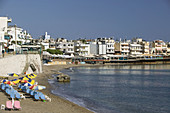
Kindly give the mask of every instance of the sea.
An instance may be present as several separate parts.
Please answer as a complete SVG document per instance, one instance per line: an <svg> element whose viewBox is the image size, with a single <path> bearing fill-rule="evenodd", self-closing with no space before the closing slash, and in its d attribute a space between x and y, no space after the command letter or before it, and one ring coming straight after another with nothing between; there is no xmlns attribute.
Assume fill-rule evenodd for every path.
<svg viewBox="0 0 170 113"><path fill-rule="evenodd" d="M89 66L75 67L62 70L61 72L67 74L71 77L71 81L68 83L60 83L55 80L48 80L52 87L52 93L63 98L73 102L94 112L99 113L170 113L170 64L160 64L158 65L128 65L98 66ZM52 75L55 77L56 75Z"/></svg>

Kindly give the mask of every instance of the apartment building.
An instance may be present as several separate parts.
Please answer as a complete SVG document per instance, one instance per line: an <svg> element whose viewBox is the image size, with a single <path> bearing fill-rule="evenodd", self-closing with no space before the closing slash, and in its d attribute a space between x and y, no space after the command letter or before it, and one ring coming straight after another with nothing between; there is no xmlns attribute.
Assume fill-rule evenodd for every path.
<svg viewBox="0 0 170 113"><path fill-rule="evenodd" d="M16 47L15 48L15 43L17 43L17 47L21 47L19 46L26 43L30 43L32 39L32 36L28 33L27 32L27 31L22 29L21 27L18 27L15 25L11 26L8 26L7 30L7 34L5 35L5 39L9 40L9 49L15 51Z"/></svg>
<svg viewBox="0 0 170 113"><path fill-rule="evenodd" d="M167 46L165 42L161 40L155 40L151 43L150 47L152 48L151 53L151 54L158 55L166 55L167 53Z"/></svg>
<svg viewBox="0 0 170 113"><path fill-rule="evenodd" d="M119 40L121 41L116 41L115 44L114 48L115 46L115 55L124 55L128 56L130 53L130 49L129 44L130 46L130 40L122 40L124 41Z"/></svg>
<svg viewBox="0 0 170 113"><path fill-rule="evenodd" d="M71 41L66 40L68 39L62 38L57 38L56 43L56 49L59 49L61 51L66 55L74 56L74 51L75 53L74 48L74 43L71 39Z"/></svg>
<svg viewBox="0 0 170 113"><path fill-rule="evenodd" d="M75 55L83 56L87 56L90 55L90 44L84 43L80 40L74 42L75 50Z"/></svg>
<svg viewBox="0 0 170 113"><path fill-rule="evenodd" d="M143 54L145 55L149 55L150 53L150 46L149 48L150 43L148 41L144 41L142 42L143 48Z"/></svg>
<svg viewBox="0 0 170 113"><path fill-rule="evenodd" d="M144 41L140 38L134 38L133 40L132 38L132 43L130 45L130 55L133 56L141 56L143 53L143 46L142 41Z"/></svg>
<svg viewBox="0 0 170 113"><path fill-rule="evenodd" d="M167 54L169 57L170 53L170 42L168 43L167 44Z"/></svg>
<svg viewBox="0 0 170 113"><path fill-rule="evenodd" d="M9 41L4 38L5 34L7 34L8 23L12 22L12 19L11 19L7 17L0 17L0 55L2 55L2 50L6 49L4 48L4 43L7 43ZM6 47L8 45L6 44L5 44Z"/></svg>
<svg viewBox="0 0 170 113"><path fill-rule="evenodd" d="M98 55L98 46L96 41L92 41L94 42L89 42L90 46L90 55Z"/></svg>
<svg viewBox="0 0 170 113"><path fill-rule="evenodd" d="M130 40L123 40L125 41L121 41L120 44L121 51L121 55L125 55L128 56L130 54L130 50L129 43L130 45Z"/></svg>
<svg viewBox="0 0 170 113"><path fill-rule="evenodd" d="M11 36L10 42L16 43L15 42L16 40L18 44L30 43L29 42L31 41L32 37L28 32L27 34L27 31L22 29L21 27L17 27L16 25L12 26L9 26L7 32L8 35ZM5 37L8 38L8 36Z"/></svg>
<svg viewBox="0 0 170 113"><path fill-rule="evenodd" d="M103 37L105 38L98 38L97 40L98 50L98 54L101 55L107 55L105 54L110 55L114 55L115 51L115 46L114 48L115 40L114 42L113 38L109 38Z"/></svg>

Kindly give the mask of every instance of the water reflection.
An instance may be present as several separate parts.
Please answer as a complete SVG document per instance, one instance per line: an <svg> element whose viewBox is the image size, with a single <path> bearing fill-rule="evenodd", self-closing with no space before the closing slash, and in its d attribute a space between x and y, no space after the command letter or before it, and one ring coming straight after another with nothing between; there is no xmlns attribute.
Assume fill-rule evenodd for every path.
<svg viewBox="0 0 170 113"><path fill-rule="evenodd" d="M120 113L169 113L170 111L170 74L169 76L170 70L170 65L119 65L115 66L108 66L86 67L79 67L73 68L74 72L67 70L62 71L71 76L71 82L68 84L60 84L56 83L55 85L60 88L55 89L54 92L59 93L76 98L81 99L85 102L87 107L97 111L98 112L102 112L113 113L111 112Z"/></svg>

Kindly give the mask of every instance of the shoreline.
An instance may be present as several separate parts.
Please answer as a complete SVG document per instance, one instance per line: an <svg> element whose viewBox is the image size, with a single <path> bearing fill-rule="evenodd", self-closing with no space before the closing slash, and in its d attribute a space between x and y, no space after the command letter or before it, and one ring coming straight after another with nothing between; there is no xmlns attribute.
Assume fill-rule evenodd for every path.
<svg viewBox="0 0 170 113"><path fill-rule="evenodd" d="M4 110L0 110L1 113L14 113L18 112L23 113L93 113L95 112L91 111L84 107L78 105L74 103L59 96L52 94L51 89L52 91L52 86L48 83L48 79L53 79L52 75L60 72L57 72L63 69L73 67L80 66L82 65L74 65L70 64L72 65L52 65L44 66L43 64L43 73L37 74L38 75L35 79L36 83L37 81L39 85L43 85L46 86L46 89L39 91L46 95L50 97L51 98L51 102L47 101L46 102L40 101L34 101L33 98L28 95L27 94L25 101L23 98L20 102L22 108L20 111L16 110L10 110L12 111ZM1 91L0 94L1 98L0 99L0 104L6 104L6 101L10 100L6 95L5 93Z"/></svg>
<svg viewBox="0 0 170 113"><path fill-rule="evenodd" d="M45 85L47 87L46 90L42 90L43 93L48 95L52 100L52 101L56 99L58 99L56 100L61 102L58 104L64 104L64 109L66 110L62 111L62 108L60 112L54 111L52 112L59 113L68 113L66 112L73 113L93 113L93 111L91 111L88 109L72 102L68 100L63 98L63 97L58 96L52 93L51 90L54 88L49 84L48 80L51 79L55 79L52 76L52 75L57 74L61 74L61 72L60 71L67 68L74 67L85 66L83 65L76 65L73 64L69 65L52 65L44 66L43 64L43 73L39 74L38 75L40 76L35 79L35 80L42 85ZM88 64L87 66L89 66ZM72 109L74 110L71 110Z"/></svg>
<svg viewBox="0 0 170 113"><path fill-rule="evenodd" d="M92 113L96 111L91 111L87 108L83 107L68 100L63 98L62 96L57 96L50 91L54 88L49 84L48 80L50 79L54 79L52 76L52 75L57 74L61 74L60 70L66 69L72 67L90 66L91 67L99 66L103 66L122 65L160 65L158 64L121 64L123 63L119 64L117 63L115 64L93 64L95 65L89 64L81 64L77 65L73 64L65 65L43 65L43 73L36 74L38 75L35 79L36 83L37 81L39 85L43 85L47 87L45 88L47 89L39 91L46 95L50 97L52 101L51 102L33 101L33 98L26 98L26 100L21 100L21 105L22 109L19 111L14 110L10 111L4 110L0 110L1 113L14 113L18 112L23 113ZM9 99L8 99L5 93L1 91L0 96L1 96L0 100L0 104L4 104L5 106L6 101L11 100ZM168 62L167 65L169 65Z"/></svg>

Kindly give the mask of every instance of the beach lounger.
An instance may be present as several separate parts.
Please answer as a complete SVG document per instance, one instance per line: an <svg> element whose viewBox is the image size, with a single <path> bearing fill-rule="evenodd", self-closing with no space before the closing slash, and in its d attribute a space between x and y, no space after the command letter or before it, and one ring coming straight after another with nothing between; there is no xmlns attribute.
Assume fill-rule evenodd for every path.
<svg viewBox="0 0 170 113"><path fill-rule="evenodd" d="M29 88L26 86L21 87L22 91L25 92L27 91L25 90Z"/></svg>
<svg viewBox="0 0 170 113"><path fill-rule="evenodd" d="M18 87L20 90L22 85L20 84L19 84Z"/></svg>
<svg viewBox="0 0 170 113"><path fill-rule="evenodd" d="M10 109L9 110L13 109L12 102L13 101L6 101L6 109Z"/></svg>
<svg viewBox="0 0 170 113"><path fill-rule="evenodd" d="M29 93L32 97L34 94L34 90L30 90Z"/></svg>
<svg viewBox="0 0 170 113"><path fill-rule="evenodd" d="M39 95L41 100L46 100L45 95L41 93Z"/></svg>
<svg viewBox="0 0 170 113"><path fill-rule="evenodd" d="M7 86L5 84L1 84L1 89L4 90L5 90L5 86Z"/></svg>
<svg viewBox="0 0 170 113"><path fill-rule="evenodd" d="M29 94L29 92L32 90L28 88L27 90L26 88L26 93Z"/></svg>
<svg viewBox="0 0 170 113"><path fill-rule="evenodd" d="M10 89L8 88L6 89L5 90L6 94L10 95Z"/></svg>
<svg viewBox="0 0 170 113"><path fill-rule="evenodd" d="M15 95L17 99L21 99L20 93L16 92Z"/></svg>
<svg viewBox="0 0 170 113"><path fill-rule="evenodd" d="M20 102L21 101L14 101L14 109L20 110L21 109Z"/></svg>
<svg viewBox="0 0 170 113"><path fill-rule="evenodd" d="M51 98L50 98L46 95L45 94L46 101L47 99L50 103L51 102Z"/></svg>
<svg viewBox="0 0 170 113"><path fill-rule="evenodd" d="M15 90L10 90L10 98L13 98L14 99L16 95L15 92Z"/></svg>
<svg viewBox="0 0 170 113"><path fill-rule="evenodd" d="M22 94L20 94L21 99L25 99L25 96Z"/></svg>
<svg viewBox="0 0 170 113"><path fill-rule="evenodd" d="M34 97L35 100L40 100L40 99L38 94L35 94Z"/></svg>

